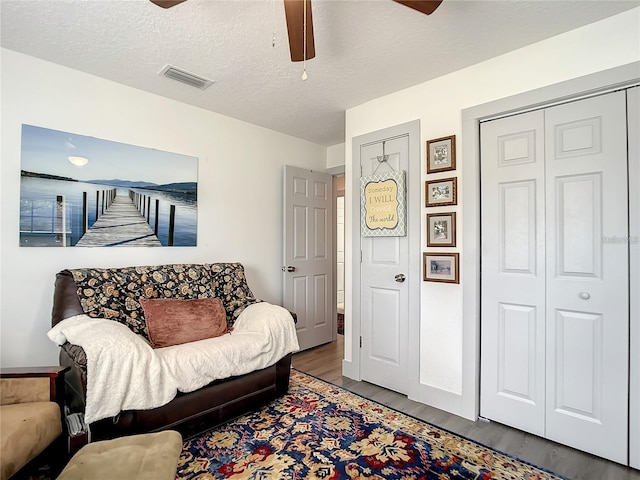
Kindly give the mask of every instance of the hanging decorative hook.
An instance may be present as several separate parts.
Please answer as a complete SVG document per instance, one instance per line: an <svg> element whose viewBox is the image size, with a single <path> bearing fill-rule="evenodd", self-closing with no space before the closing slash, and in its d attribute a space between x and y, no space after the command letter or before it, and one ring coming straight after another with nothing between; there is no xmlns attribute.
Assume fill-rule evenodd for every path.
<svg viewBox="0 0 640 480"><path fill-rule="evenodd" d="M378 164L375 169L373 173L375 175L377 171L381 165L386 163L389 168L393 171L395 171L395 169L388 163L389 157L389 156L386 152L386 141L383 141L382 144L383 153L382 156L378 155L377 158Z"/></svg>
<svg viewBox="0 0 640 480"><path fill-rule="evenodd" d="M377 159L379 163L386 162L388 162L388 156L385 152L386 141L383 141L382 143L383 151L383 155L381 156L377 156Z"/></svg>

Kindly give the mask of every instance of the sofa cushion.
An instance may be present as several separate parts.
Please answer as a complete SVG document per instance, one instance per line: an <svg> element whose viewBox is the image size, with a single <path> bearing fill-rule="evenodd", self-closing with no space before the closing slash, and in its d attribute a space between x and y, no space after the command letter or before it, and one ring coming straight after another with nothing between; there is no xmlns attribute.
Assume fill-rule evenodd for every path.
<svg viewBox="0 0 640 480"><path fill-rule="evenodd" d="M62 432L60 408L55 402L41 402L23 403L0 406L0 450L2 458L1 465L1 478L8 478L29 462L33 458L46 449Z"/></svg>
<svg viewBox="0 0 640 480"><path fill-rule="evenodd" d="M227 315L227 323L231 328L238 317L247 306L261 301L254 296L247 283L243 265L239 263L216 263L209 265L213 277L213 281L212 285L214 289L216 298L222 299Z"/></svg>
<svg viewBox="0 0 640 480"><path fill-rule="evenodd" d="M3 378L0 390L0 405L34 402L46 402L50 401L50 379L47 377L30 377L26 378Z"/></svg>
<svg viewBox="0 0 640 480"><path fill-rule="evenodd" d="M164 347L221 336L228 331L226 313L222 301L218 299L192 299L186 300L170 298L166 299L149 299L141 298L140 302L143 308L146 321L149 338L154 348Z"/></svg>
<svg viewBox="0 0 640 480"><path fill-rule="evenodd" d="M216 298L211 285L213 279L209 268L204 265L176 264L172 265L144 266L100 269L96 268L77 269L71 270L75 282L78 287L78 297L86 314L92 317L110 318L126 325L133 331L148 339L143 310L139 302L139 298Z"/></svg>
<svg viewBox="0 0 640 480"><path fill-rule="evenodd" d="M218 298L222 300L227 314L227 323L230 328L245 307L257 301L247 284L242 263L215 263L213 264L177 264L100 269L96 268L72 269L70 271L77 286L77 294L84 312L91 317L109 318L125 324L133 331L149 339L143 310L139 302L139 298L177 298L184 299L207 298Z"/></svg>

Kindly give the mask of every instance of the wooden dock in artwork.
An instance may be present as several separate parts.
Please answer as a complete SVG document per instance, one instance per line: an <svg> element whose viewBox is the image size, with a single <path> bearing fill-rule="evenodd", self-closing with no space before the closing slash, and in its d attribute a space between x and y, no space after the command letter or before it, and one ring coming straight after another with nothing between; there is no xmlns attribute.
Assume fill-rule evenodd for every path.
<svg viewBox="0 0 640 480"><path fill-rule="evenodd" d="M86 232L77 242L75 246L163 246L143 215L139 212L131 198L126 195L116 195L109 207L104 213Z"/></svg>

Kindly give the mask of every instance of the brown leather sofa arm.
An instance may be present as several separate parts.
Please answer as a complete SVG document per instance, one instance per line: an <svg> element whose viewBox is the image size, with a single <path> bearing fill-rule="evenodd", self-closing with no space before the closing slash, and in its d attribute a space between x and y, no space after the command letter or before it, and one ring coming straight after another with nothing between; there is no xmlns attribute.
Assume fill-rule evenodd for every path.
<svg viewBox="0 0 640 480"><path fill-rule="evenodd" d="M20 403L32 401L33 396L39 400L56 402L60 407L62 412L64 404L64 375L70 368L66 366L53 366L49 367L24 367L4 368L0 369L0 378L4 386L0 391L0 404L13 403Z"/></svg>
<svg viewBox="0 0 640 480"><path fill-rule="evenodd" d="M61 321L66 318L85 313L77 295L77 287L72 274L69 270L63 270L56 275L53 306L52 311L52 327Z"/></svg>

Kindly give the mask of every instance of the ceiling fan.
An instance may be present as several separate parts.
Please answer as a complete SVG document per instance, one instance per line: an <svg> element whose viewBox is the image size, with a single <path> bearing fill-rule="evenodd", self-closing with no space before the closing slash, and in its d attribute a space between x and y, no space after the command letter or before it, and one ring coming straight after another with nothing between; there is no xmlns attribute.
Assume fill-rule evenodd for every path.
<svg viewBox="0 0 640 480"><path fill-rule="evenodd" d="M297 62L311 59L315 57L315 51L311 5L311 0L284 0L285 13L288 33L291 58L292 62ZM442 2L444 0L392 0L394 1L428 15L434 12ZM170 8L187 0L149 0L153 3L163 8ZM306 30L306 43L303 37ZM306 56L304 51L306 45ZM305 11L306 13L306 24L305 21Z"/></svg>

